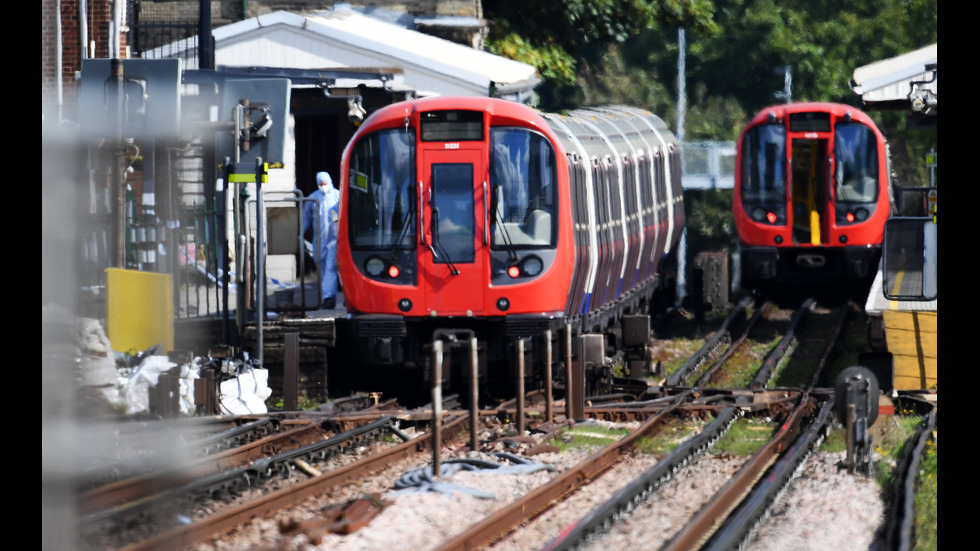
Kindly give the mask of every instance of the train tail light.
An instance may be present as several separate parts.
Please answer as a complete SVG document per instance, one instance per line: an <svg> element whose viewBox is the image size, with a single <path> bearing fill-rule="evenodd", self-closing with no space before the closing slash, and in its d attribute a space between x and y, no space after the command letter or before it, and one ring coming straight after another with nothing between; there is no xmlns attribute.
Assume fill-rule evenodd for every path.
<svg viewBox="0 0 980 551"><path fill-rule="evenodd" d="M371 278L380 278L386 275L392 279L397 279L400 274L400 268L396 265L376 256L369 257L364 265L364 270Z"/></svg>
<svg viewBox="0 0 980 551"><path fill-rule="evenodd" d="M766 215L766 219L772 224L776 223L778 217L777 216L774 212L768 212Z"/></svg>

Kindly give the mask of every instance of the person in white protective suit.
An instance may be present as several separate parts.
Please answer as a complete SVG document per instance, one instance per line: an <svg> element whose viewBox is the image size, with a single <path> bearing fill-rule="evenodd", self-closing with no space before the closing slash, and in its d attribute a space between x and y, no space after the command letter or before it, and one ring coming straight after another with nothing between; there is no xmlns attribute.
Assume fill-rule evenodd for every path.
<svg viewBox="0 0 980 551"><path fill-rule="evenodd" d="M336 297L338 289L337 258L338 215L339 191L334 187L331 176L326 172L319 172L316 176L318 188L307 196L317 201L305 201L303 208L303 236L311 229L317 230L316 220L319 219L319 241L318 260L320 269L321 283L322 309L332 309L336 307Z"/></svg>

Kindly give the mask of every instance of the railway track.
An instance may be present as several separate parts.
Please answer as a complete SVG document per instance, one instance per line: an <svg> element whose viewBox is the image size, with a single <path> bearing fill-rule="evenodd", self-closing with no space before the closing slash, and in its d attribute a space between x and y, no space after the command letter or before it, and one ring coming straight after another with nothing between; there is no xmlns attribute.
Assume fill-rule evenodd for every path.
<svg viewBox="0 0 980 551"><path fill-rule="evenodd" d="M822 311L819 324L812 321L816 306L809 300L778 324L783 331L742 389L712 386L753 330L758 330L766 307L742 302L682 369L641 395L593 397L584 409L586 420L568 421L564 402L544 403L540 393L530 393L520 406L529 430L517 435L512 422L519 409L512 403L480 411L476 428L467 412L446 406L439 436L426 431L433 412L401 410L389 402L386 408L268 416L217 423L196 440L197 466L181 473L192 480L182 484L163 470L87 490L79 501L89 535L86 548L154 549L293 548L301 541L336 550L377 548L379 542L390 549L551 549L596 548L605 537L624 537L645 511L671 509L672 524L661 519L657 536L647 535L649 545L668 549L727 548L756 535L776 499L798 474L832 422L833 392L821 385L848 316L848 307L832 312ZM741 417L767 418L775 429L771 441L751 457L718 457L708 451ZM557 454L551 443L597 423L632 427L628 434L602 447ZM642 442L670 434L679 419L701 427L666 454L644 453ZM144 514L164 502L195 503L197 517L168 510L166 523ZM429 491L408 499L397 481L410 472L429 481ZM786 370L793 354L818 358L804 375ZM343 464L324 464L325 456L365 448L368 441L382 444L363 454L354 452ZM440 442L443 476L432 476L432 442ZM422 431L415 437L402 434L392 420L399 419ZM699 485L704 497L694 501L683 486ZM798 387L775 385L787 377L809 381ZM472 431L479 431L478 449L472 449ZM483 475L455 470L464 466ZM132 527L125 537L120 526Z"/></svg>

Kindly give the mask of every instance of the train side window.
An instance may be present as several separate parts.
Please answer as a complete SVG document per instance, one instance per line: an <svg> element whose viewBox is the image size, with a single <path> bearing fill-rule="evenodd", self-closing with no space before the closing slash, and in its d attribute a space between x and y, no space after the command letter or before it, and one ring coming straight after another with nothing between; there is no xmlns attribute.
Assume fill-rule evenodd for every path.
<svg viewBox="0 0 980 551"><path fill-rule="evenodd" d="M554 149L544 136L526 129L513 127L493 127L490 132L491 141L490 183L493 190L491 225L492 247L496 249L504 246L508 238L515 247L523 245L554 247L556 243L557 215L557 167ZM497 231L502 223L505 231Z"/></svg>
<svg viewBox="0 0 980 551"><path fill-rule="evenodd" d="M412 183L415 179L415 139L414 130L396 129L376 132L363 138L354 146L350 161L347 200L348 228L351 247L355 249L390 248L394 246L407 249L415 247L416 194Z"/></svg>
<svg viewBox="0 0 980 551"><path fill-rule="evenodd" d="M857 202L869 203L877 200L879 170L877 142L874 132L866 126L856 123L841 123L836 125L834 137L835 179L837 186L837 200L850 203Z"/></svg>
<svg viewBox="0 0 980 551"><path fill-rule="evenodd" d="M885 224L883 245L883 273L882 290L885 297L890 300L916 300L927 301L937 299L937 266L938 262L937 249L937 225L932 217L892 217Z"/></svg>
<svg viewBox="0 0 980 551"><path fill-rule="evenodd" d="M765 124L748 129L743 137L742 145L741 190L743 202L784 200L786 183L785 164L786 132L784 126L772 124Z"/></svg>

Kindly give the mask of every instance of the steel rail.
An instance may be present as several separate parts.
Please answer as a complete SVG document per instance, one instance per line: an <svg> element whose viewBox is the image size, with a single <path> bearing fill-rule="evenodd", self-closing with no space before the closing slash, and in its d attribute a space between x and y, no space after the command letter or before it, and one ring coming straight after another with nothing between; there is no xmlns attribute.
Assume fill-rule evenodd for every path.
<svg viewBox="0 0 980 551"><path fill-rule="evenodd" d="M706 451L725 433L742 413L738 408L728 407L709 425L702 431L683 443L628 485L615 493L609 500L593 510L585 517L566 529L558 536L545 545L542 550L553 551L574 549L589 538L602 532L607 531L616 517L630 513L635 508L647 500L652 493L665 483L682 468L696 461L698 456Z"/></svg>
<svg viewBox="0 0 980 551"><path fill-rule="evenodd" d="M708 356L721 345L722 339L730 334L731 328L740 317L744 315L744 311L755 302L751 297L745 297L733 308L722 325L702 346L699 350L681 365L674 373L667 377L664 383L664 387L671 387L680 386L682 381L693 371L705 362Z"/></svg>
<svg viewBox="0 0 980 551"><path fill-rule="evenodd" d="M375 436L391 427L393 421L389 418L383 418L348 431L315 441L300 447L291 448L269 457L262 457L247 465L213 473L192 480L185 484L173 486L153 495L143 496L114 507L83 516L80 520L80 526L88 527L111 520L115 520L153 508L157 509L183 501L190 502L199 497L232 494L255 486L262 481L272 477L274 473L287 473L297 459L323 459L331 455L338 454L353 444Z"/></svg>
<svg viewBox="0 0 980 551"><path fill-rule="evenodd" d="M637 439L652 432L666 422L668 416L692 394L688 390L675 398L674 408L666 408L648 420L637 429L620 440L606 446L583 461L545 484L529 492L522 497L469 527L463 532L443 543L438 547L438 551L472 550L477 549L504 536L528 518L548 509L561 499L608 470L634 448Z"/></svg>
<svg viewBox="0 0 980 551"><path fill-rule="evenodd" d="M704 548L713 551L724 551L738 548L749 541L770 509L784 492L792 479L799 475L810 455L821 443L833 418L834 399L825 402L814 420L805 431L780 458L768 473L754 488L750 494L726 520Z"/></svg>
<svg viewBox="0 0 980 551"><path fill-rule="evenodd" d="M787 358L787 354L791 346L796 341L796 331L798 327L815 302L813 298L807 298L793 315L791 319L790 326L786 333L771 354L766 358L757 374L749 386L751 388L763 388L766 386L780 364Z"/></svg>
<svg viewBox="0 0 980 551"><path fill-rule="evenodd" d="M739 348L747 339L750 331L761 317L763 309L760 308L755 311L741 331L739 336L732 342L729 345L727 349L712 366L701 375L693 386L698 387L703 387L709 383L725 363L729 359L730 359Z"/></svg>
<svg viewBox="0 0 980 551"><path fill-rule="evenodd" d="M432 434L427 433L414 439L363 459L357 462L310 479L301 483L267 495L243 505L225 510L200 521L181 526L151 538L123 548L126 551L159 550L174 550L181 549L218 533L240 526L248 521L298 504L313 496L320 495L337 486L354 481L368 473L377 471L394 462L419 454L431 446ZM454 436L467 428L468 414L462 414L443 423L444 436Z"/></svg>
<svg viewBox="0 0 980 551"><path fill-rule="evenodd" d="M754 485L794 442L803 429L804 421L812 415L815 408L815 400L811 398L802 402L798 407L791 412L775 436L763 448L756 452L729 482L663 547L660 551L676 551L698 549L707 542L722 525L724 521L735 509L749 493Z"/></svg>
<svg viewBox="0 0 980 551"><path fill-rule="evenodd" d="M915 432L906 445L905 452L900 459L894 471L893 499L887 512L887 520L882 538L885 543L885 548L900 551L906 551L914 547L913 529L915 521L914 498L917 475L927 442L933 438L938 422L938 407L933 407L923 417Z"/></svg>
<svg viewBox="0 0 980 551"><path fill-rule="evenodd" d="M85 515L118 506L123 503L171 489L205 475L241 466L268 455L269 451L304 445L322 439L324 428L312 418L303 424L282 432L270 435L237 448L227 450L194 460L180 467L147 474L119 481L89 490L78 497L77 506L80 514Z"/></svg>

